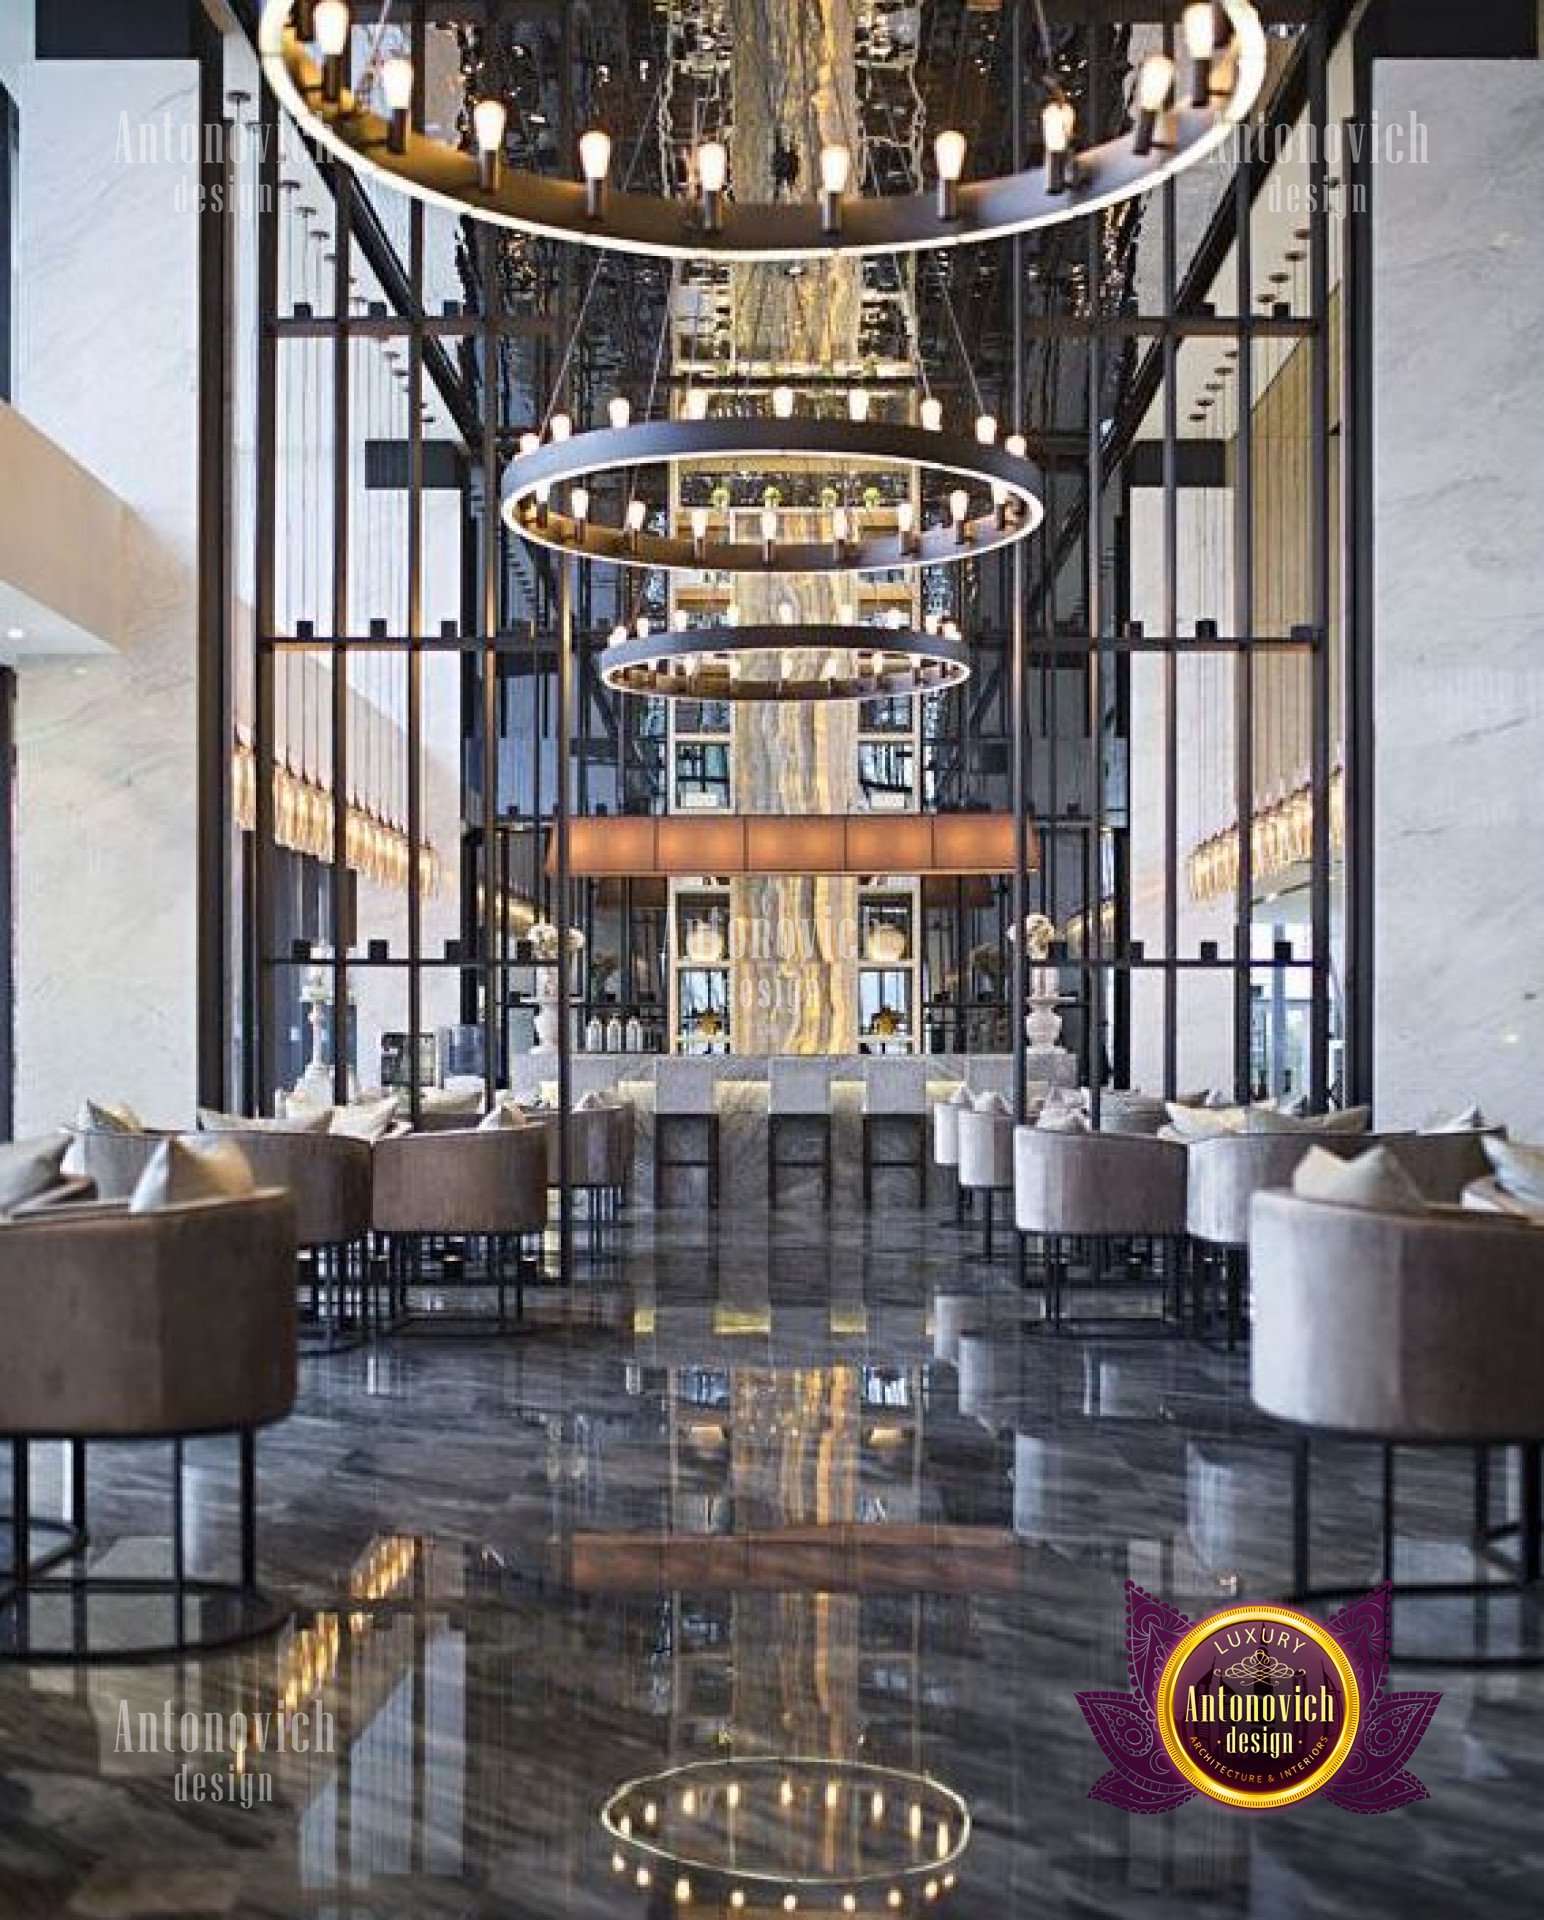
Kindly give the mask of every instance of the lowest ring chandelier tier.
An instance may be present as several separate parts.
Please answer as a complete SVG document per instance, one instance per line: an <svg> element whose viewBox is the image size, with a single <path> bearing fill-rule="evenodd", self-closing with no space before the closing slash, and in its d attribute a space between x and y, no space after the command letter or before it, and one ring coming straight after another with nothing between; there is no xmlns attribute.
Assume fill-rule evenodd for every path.
<svg viewBox="0 0 1544 1920"><path fill-rule="evenodd" d="M1039 471L1024 455L1019 435L1003 445L894 422L802 417L654 420L567 435L541 442L531 433L504 475L503 510L508 526L531 540L582 558L664 570L817 574L882 571L957 563L1026 537L1043 519ZM703 459L721 468L787 459L949 474L959 482L949 493L947 522L923 528L909 500L878 507L836 504L828 511L829 538L785 540L780 512L768 505L756 516L757 540L736 539L732 508L697 507L690 512L688 536L649 530L646 503L634 497L624 526L599 524L591 517L589 477L617 470Z"/></svg>
<svg viewBox="0 0 1544 1920"><path fill-rule="evenodd" d="M683 629L660 633L617 631L600 660L602 682L620 693L708 702L878 700L940 692L964 682L970 674L968 651L955 633L807 624Z"/></svg>
<svg viewBox="0 0 1544 1920"><path fill-rule="evenodd" d="M690 198L664 198L610 187L611 138L603 128L589 128L578 141L578 180L565 180L506 167L504 158L508 111L502 98L482 98L472 108L473 151L412 126L418 78L406 57L370 58L356 80L351 68L354 23L343 0L267 0L260 20L259 48L269 83L303 128L340 159L430 203L515 229L594 247L680 259L787 260L830 254L894 253L991 240L1058 223L1132 197L1196 163L1223 143L1260 95L1266 68L1265 35L1251 0L1195 0L1183 10L1181 59L1150 53L1137 74L1131 131L1097 145L1078 147L1075 107L1058 88L1042 110L1043 166L981 181L964 178L968 143L960 132L946 128L933 141L936 176L932 193L874 196L852 190L853 152L837 142L821 149L817 199L749 202L733 197L731 149L707 140L694 150Z"/></svg>

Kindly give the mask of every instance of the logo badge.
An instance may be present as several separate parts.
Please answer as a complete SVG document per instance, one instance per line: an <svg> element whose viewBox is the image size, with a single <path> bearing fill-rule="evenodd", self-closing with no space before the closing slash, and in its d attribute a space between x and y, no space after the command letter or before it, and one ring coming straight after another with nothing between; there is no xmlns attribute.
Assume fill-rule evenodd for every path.
<svg viewBox="0 0 1544 1920"><path fill-rule="evenodd" d="M1089 1795L1140 1813L1167 1811L1200 1793L1236 1809L1265 1810L1287 1806L1316 1793L1349 1810L1376 1814L1427 1796L1425 1786L1405 1768L1441 1697L1435 1692L1387 1693L1389 1588L1382 1586L1323 1623L1272 1602L1233 1606L1196 1622L1127 1582L1128 1693L1079 1693L1079 1705L1113 1768L1097 1782Z"/></svg>

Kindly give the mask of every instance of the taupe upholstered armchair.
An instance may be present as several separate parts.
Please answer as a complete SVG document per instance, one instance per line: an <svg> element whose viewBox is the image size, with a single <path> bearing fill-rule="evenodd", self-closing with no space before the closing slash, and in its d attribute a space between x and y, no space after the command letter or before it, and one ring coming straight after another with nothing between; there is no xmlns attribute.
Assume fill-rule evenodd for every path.
<svg viewBox="0 0 1544 1920"><path fill-rule="evenodd" d="M983 1254L988 1261L993 1257L996 1194L1010 1191L1013 1185L1013 1119L1007 1112L960 1107L957 1124L958 1155L957 1174L962 1193L983 1196Z"/></svg>
<svg viewBox="0 0 1544 1920"><path fill-rule="evenodd" d="M294 1209L287 1194L262 1191L248 1197L212 1200L136 1213L121 1207L53 1208L0 1227L0 1431L12 1449L14 1561L22 1589L0 1596L0 1651L22 1658L108 1658L230 1643L276 1626L284 1615L256 1586L256 1431L290 1413L297 1390ZM171 1580L111 1581L80 1569L64 1580L34 1578L28 1447L37 1439L72 1443L72 1521L83 1535L87 1522L87 1446L90 1441L171 1440L175 1455ZM182 1442L188 1437L235 1433L240 1443L240 1578L236 1583L199 1578L187 1567L183 1521ZM92 1642L93 1596L110 1593L132 1596L130 1641ZM144 1639L158 1617L166 1622L160 1638Z"/></svg>
<svg viewBox="0 0 1544 1920"><path fill-rule="evenodd" d="M1182 1278L1181 1244L1186 1232L1187 1155L1184 1146L1148 1135L1085 1133L1021 1126L1014 1132L1014 1195L1016 1228L1038 1240L1047 1272L1047 1317L1059 1325L1064 1294L1077 1256L1086 1253L1088 1269L1096 1279L1107 1267L1110 1253L1117 1248L1124 1258L1124 1277L1133 1282L1157 1278L1177 1312Z"/></svg>
<svg viewBox="0 0 1544 1920"><path fill-rule="evenodd" d="M630 1179L634 1136L632 1107L620 1099L569 1111L566 1123L568 1158L567 1176L570 1189L586 1195L591 1246L595 1246L603 1219L614 1218L624 1200ZM559 1125L554 1115L543 1124L547 1143L547 1180L549 1187L561 1188L562 1174Z"/></svg>
<svg viewBox="0 0 1544 1920"><path fill-rule="evenodd" d="M523 1314L525 1281L536 1261L530 1242L538 1241L547 1221L548 1130L540 1123L510 1127L388 1137L375 1146L372 1215L375 1231L388 1237L395 1305L405 1313L409 1286L424 1283L426 1252L440 1255L439 1287L470 1281L497 1290L499 1325L504 1326L512 1250L517 1314ZM481 1276L466 1272L466 1243L481 1244Z"/></svg>
<svg viewBox="0 0 1544 1920"><path fill-rule="evenodd" d="M246 1156L259 1186L287 1190L295 1206L300 1281L315 1319L322 1325L328 1346L338 1343L350 1314L357 1310L362 1319L374 1311L375 1291L370 1282L367 1244L372 1222L373 1146L357 1137L256 1128L221 1132Z"/></svg>
<svg viewBox="0 0 1544 1920"><path fill-rule="evenodd" d="M1287 1192L1266 1192L1253 1201L1250 1243L1254 1326L1251 1353L1251 1394L1261 1410L1302 1430L1294 1492L1295 1586L1307 1593L1307 1433L1320 1432L1378 1440L1388 1448L1407 1443L1519 1446L1522 1462L1517 1573L1525 1583L1540 1578L1540 1441L1544 1439L1544 1232L1525 1220L1453 1211L1390 1213L1313 1201ZM1386 1450L1384 1481L1384 1572L1393 1566L1393 1461ZM1489 1535L1488 1487L1477 1459L1476 1534Z"/></svg>

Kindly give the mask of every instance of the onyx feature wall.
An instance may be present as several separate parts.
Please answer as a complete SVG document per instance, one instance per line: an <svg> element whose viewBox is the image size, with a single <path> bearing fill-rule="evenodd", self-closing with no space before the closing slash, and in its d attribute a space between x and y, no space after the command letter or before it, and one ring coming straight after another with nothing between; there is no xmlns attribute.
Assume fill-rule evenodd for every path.
<svg viewBox="0 0 1544 1920"><path fill-rule="evenodd" d="M1372 102L1386 118L1417 113L1429 129L1427 165L1376 168L1371 219L1374 818L1374 1073L1379 1126L1408 1126L1474 1101L1525 1139L1544 1139L1544 897L1537 883L1544 840L1544 636L1537 529L1544 518L1544 376L1537 350L1544 220L1544 68L1534 61L1382 61L1373 64Z"/></svg>

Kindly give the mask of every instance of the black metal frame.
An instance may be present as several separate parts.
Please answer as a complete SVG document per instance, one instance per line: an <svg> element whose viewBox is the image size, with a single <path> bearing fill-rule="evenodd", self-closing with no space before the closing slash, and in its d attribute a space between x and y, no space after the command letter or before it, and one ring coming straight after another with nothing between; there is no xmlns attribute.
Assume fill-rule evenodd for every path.
<svg viewBox="0 0 1544 1920"><path fill-rule="evenodd" d="M180 1658L246 1644L277 1632L293 1611L257 1585L256 1431L245 1427L235 1431L239 1453L239 1578L233 1582L188 1574L183 1471L185 1440L208 1435L110 1436L143 1444L171 1444L173 1461L172 1516L173 1573L170 1578L119 1578L97 1574L82 1565L63 1575L51 1570L84 1550L88 1520L87 1436L6 1435L12 1449L14 1563L9 1575L0 1583L0 1661L27 1664L131 1664ZM31 1559L30 1441L47 1437L63 1437L71 1445L71 1512L79 1542L38 1562ZM92 1642L91 1603L113 1597L167 1600L176 1610L176 1629L169 1641ZM34 1603L63 1599L69 1602L71 1631L68 1644L33 1645L31 1616ZM188 1602L223 1600L233 1612L230 1623L209 1631L190 1633L185 1629Z"/></svg>

